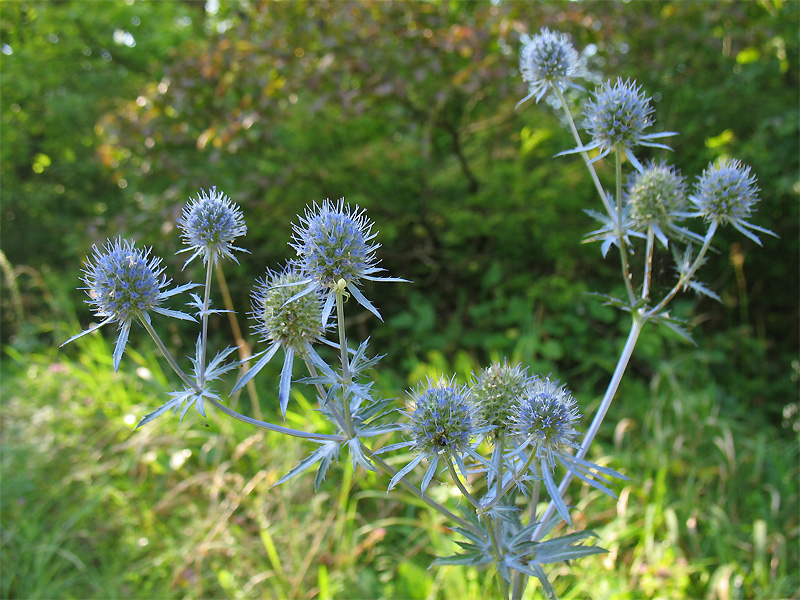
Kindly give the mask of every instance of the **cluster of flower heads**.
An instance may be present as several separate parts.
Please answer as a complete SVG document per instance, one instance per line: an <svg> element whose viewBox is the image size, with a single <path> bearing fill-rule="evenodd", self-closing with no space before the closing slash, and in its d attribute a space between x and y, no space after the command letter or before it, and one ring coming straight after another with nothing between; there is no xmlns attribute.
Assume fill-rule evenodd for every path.
<svg viewBox="0 0 800 600"><path fill-rule="evenodd" d="M711 235L719 225L729 224L757 243L762 244L754 231L774 235L771 231L748 222L758 201L758 187L749 167L737 160L725 159L710 165L699 178L692 195L687 198L685 181L677 170L662 163L649 163L644 166L633 151L639 146L671 149L653 140L677 134L673 132L646 133L653 122L653 109L648 98L636 82L619 78L599 85L584 106L584 125L592 140L558 155L594 151L593 163L617 151L621 152L639 173L629 181L626 197L626 223L606 225L594 239L605 239L603 250L604 255L611 241L608 237L621 230L626 237L630 232L651 227L661 243L666 246L668 236L698 241L703 238L676 224L686 217L702 217L710 226ZM521 36L520 67L522 77L529 87L529 94L519 104L532 97L540 100L550 87L560 90L572 84L571 79L576 76L578 56L567 36L544 28L538 34ZM690 202L695 210L690 212L685 208Z"/></svg>
<svg viewBox="0 0 800 600"><path fill-rule="evenodd" d="M83 280L86 285L87 303L93 306L96 316L103 319L100 323L67 340L63 345L98 329L106 323L117 322L120 330L113 354L113 367L117 371L127 342L133 320L145 320L148 324L150 311L173 317L188 320L194 320L191 315L161 307L162 300L193 287L191 283L169 290L165 290L169 282L164 276L160 258L152 257L149 249L136 248L133 242L118 238L108 241L102 249L93 245L93 257L86 261Z"/></svg>
<svg viewBox="0 0 800 600"><path fill-rule="evenodd" d="M412 447L418 455L396 475L390 487L402 476L426 458L432 465L423 481L427 484L441 455L462 464L464 454L482 461L473 450L484 435L496 446L502 442L513 456L529 449L541 467L552 470L556 458L561 459L566 448L576 447L579 434L575 427L580 417L575 400L566 388L548 379L528 376L522 366L494 363L473 377L472 386L459 386L453 380L443 379L431 380L410 393L408 434L411 440L401 445Z"/></svg>

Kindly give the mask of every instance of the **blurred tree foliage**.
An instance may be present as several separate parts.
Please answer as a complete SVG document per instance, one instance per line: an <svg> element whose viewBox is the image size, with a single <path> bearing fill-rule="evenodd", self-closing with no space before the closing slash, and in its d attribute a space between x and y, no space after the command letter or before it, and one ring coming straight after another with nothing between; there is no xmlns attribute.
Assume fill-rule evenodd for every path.
<svg viewBox="0 0 800 600"><path fill-rule="evenodd" d="M440 354L452 360L460 350L482 363L493 353L517 357L538 371L556 373L577 387L589 386L614 364L622 319L584 293L617 285L618 272L612 260L601 262L597 248L577 243L593 225L582 211L596 201L579 158L552 156L573 145L556 112L545 103L513 110L526 91L517 71L520 34L546 26L568 33L585 53L589 75L636 78L655 102L657 129L682 132L669 142L676 152L646 155L671 160L690 180L719 155L735 156L752 165L763 190L757 222L781 234L781 240L766 238L764 250L726 231L706 272L725 304L685 301L677 309L719 337L704 341L712 367L744 389L749 402L779 411L793 386L789 365L797 349L798 235L798 4L794 2L675 2L363 2L102 3L87 11L80 2L30 2L3 6L2 109L3 245L12 263L50 264L76 271L88 244L117 233L144 240L165 255L175 250L174 222L187 197L214 184L242 204L250 230L244 244L252 252L230 276L238 307L246 306L251 280L290 256L286 245L295 216L309 201L341 197L365 207L380 230L382 264L393 274L414 280L413 286L374 285L367 291L388 318L385 328L361 314L352 315L352 325L367 328L392 365L406 369ZM654 334L639 349L640 368L664 357L666 340ZM600 176L611 182L612 168L600 162ZM668 268L660 275L665 286L674 277Z"/></svg>

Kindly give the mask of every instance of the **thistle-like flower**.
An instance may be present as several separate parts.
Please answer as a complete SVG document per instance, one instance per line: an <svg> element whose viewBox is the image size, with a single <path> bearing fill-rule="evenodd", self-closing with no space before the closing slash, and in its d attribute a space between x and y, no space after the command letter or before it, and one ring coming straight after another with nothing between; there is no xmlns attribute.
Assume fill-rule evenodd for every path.
<svg viewBox="0 0 800 600"><path fill-rule="evenodd" d="M546 27L533 37L526 34L521 35L522 45L520 56L520 70L523 80L529 84L529 94L517 104L517 108L531 97L535 97L537 104L545 94L550 86L562 91L569 85L577 70L579 56L566 34L552 32Z"/></svg>
<svg viewBox="0 0 800 600"><path fill-rule="evenodd" d="M446 460L454 459L464 473L462 454L466 453L479 459L469 445L473 437L486 430L477 426L473 406L466 387L457 385L455 381L442 378L438 380L430 380L424 385L411 393L410 410L406 414L410 421L408 428L412 440L393 445L392 449L409 446L416 450L417 456L394 476L390 482L389 489L393 488L400 479L425 459L431 463L420 487L424 491L435 473L440 455L445 455Z"/></svg>
<svg viewBox="0 0 800 600"><path fill-rule="evenodd" d="M161 258L150 257L150 249L140 250L130 241L117 238L113 242L109 239L102 250L93 245L94 263L87 258L83 279L89 299L87 303L93 306L96 315L104 320L64 342L62 346L111 322L118 322L120 331L113 354L113 366L117 372L128 338L132 322L136 319L150 323L149 311L186 320L195 321L190 315L160 307L164 299L194 287L191 283L167 291L163 290L170 282L162 275L164 268L160 266Z"/></svg>
<svg viewBox="0 0 800 600"><path fill-rule="evenodd" d="M465 451L475 431L474 409L466 389L457 385L451 380L442 379L432 382L412 393L413 408L410 414L410 432L414 441L414 447L420 454L431 455L446 453L451 454L459 454Z"/></svg>
<svg viewBox="0 0 800 600"><path fill-rule="evenodd" d="M251 306L252 329L262 341L269 345L255 365L239 379L232 391L238 391L266 365L279 348L283 348L285 355L279 386L279 403L284 416L288 405L294 356L298 355L318 365L325 365L311 344L324 341L325 326L321 320L322 304L321 296L318 292L297 296L304 280L295 263L291 263L279 272L269 270L263 279L259 280L251 296Z"/></svg>
<svg viewBox="0 0 800 600"><path fill-rule="evenodd" d="M376 277L373 274L384 270L376 266L378 262L374 252L381 246L373 241L377 234L372 232L372 223L358 207L353 210L341 199L335 203L325 200L322 204L307 208L305 216L300 218L300 225L294 226L294 243L289 244L296 250L305 279L296 283L306 286L293 299L320 289L325 299L321 316L322 322L326 322L333 308L337 293L343 293L346 289L365 308L382 320L379 312L357 287L361 280L405 282L404 278Z"/></svg>
<svg viewBox="0 0 800 600"><path fill-rule="evenodd" d="M664 247L668 247L668 236L698 238L695 234L677 225L685 213L687 200L685 180L675 168L664 163L649 162L641 172L636 172L629 177L624 201L629 209L629 217L635 229L645 230L652 226L655 235Z"/></svg>
<svg viewBox="0 0 800 600"><path fill-rule="evenodd" d="M512 417L521 400L530 390L536 380L526 374L526 370L519 365L510 366L506 363L502 364L496 362L483 370L476 376L470 390L471 400L475 407L477 419L491 428L491 437L497 441L503 441L512 431Z"/></svg>
<svg viewBox="0 0 800 600"><path fill-rule="evenodd" d="M658 138L676 135L675 131L645 134L645 129L652 124L652 115L654 111L650 105L650 101L635 82L618 78L614 85L607 81L596 90L594 100L589 101L584 109L585 118L584 125L592 138L591 143L559 154L591 151L597 149L601 152L592 161L597 161L619 148L639 172L645 169L632 151L638 145L670 149L668 146L651 141Z"/></svg>
<svg viewBox="0 0 800 600"><path fill-rule="evenodd" d="M240 208L223 193L218 192L214 186L209 193L201 190L196 198L187 203L178 222L178 226L182 233L182 238L188 247L180 252L194 251L184 265L184 269L195 257L202 256L204 264L217 264L220 258L230 258L238 263L231 250L246 251L232 245L235 239L246 234L247 229Z"/></svg>
<svg viewBox="0 0 800 600"><path fill-rule="evenodd" d="M730 224L741 233L761 246L761 240L751 230L775 236L774 232L747 222L755 210L754 206L759 201L757 184L755 176L751 175L751 168L737 159L724 159L714 164L710 164L699 177L694 187L694 193L688 198L697 210L687 216L701 216L714 230L720 225Z"/></svg>
<svg viewBox="0 0 800 600"><path fill-rule="evenodd" d="M551 469L555 466L555 455L566 447L578 447L576 442L579 432L574 428L580 417L576 402L566 388L548 379L540 379L535 381L516 409L513 418L513 429L522 446L530 446L537 457Z"/></svg>

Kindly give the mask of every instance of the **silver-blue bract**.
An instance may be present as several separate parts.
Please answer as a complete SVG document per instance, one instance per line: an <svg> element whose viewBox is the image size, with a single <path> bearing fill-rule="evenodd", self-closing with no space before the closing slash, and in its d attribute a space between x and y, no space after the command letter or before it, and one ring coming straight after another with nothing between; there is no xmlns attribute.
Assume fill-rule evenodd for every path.
<svg viewBox="0 0 800 600"><path fill-rule="evenodd" d="M118 238L113 241L109 240L101 250L93 245L93 260L87 259L83 279L89 299L87 303L93 305L96 315L104 320L64 342L62 346L111 322L118 322L120 330L113 354L113 369L117 370L128 339L131 324L136 318L150 323L149 311L194 322L192 317L184 313L163 308L159 305L163 300L173 295L194 287L192 283L183 285L168 291L163 290L170 282L162 275L164 268L160 266L161 258L150 257L150 249L135 249L133 242Z"/></svg>
<svg viewBox="0 0 800 600"><path fill-rule="evenodd" d="M551 32L548 28L544 28L537 34L531 37L525 34L521 35L522 47L520 53L520 70L523 80L529 84L529 94L517 104L517 107L532 97L535 97L537 104L547 91L548 87L552 86L563 91L569 84L570 79L575 75L579 59L578 54L566 34Z"/></svg>
<svg viewBox="0 0 800 600"><path fill-rule="evenodd" d="M697 210L689 215L701 217L715 228L720 225L730 224L741 233L761 246L761 240L751 230L775 236L772 231L747 222L753 213L755 204L759 201L756 178L751 173L750 167L735 159L724 159L714 164L710 164L699 177L694 187L694 193L688 198Z"/></svg>
<svg viewBox="0 0 800 600"><path fill-rule="evenodd" d="M326 199L319 205L307 208L305 216L300 218L300 224L294 226L294 241L290 244L295 250L305 279L297 284L306 286L294 297L299 297L320 289L325 299L322 314L322 323L326 322L333 309L337 293L348 292L365 308L382 320L380 313L362 293L358 287L361 280L404 282L403 278L377 277L373 274L385 270L376 266L378 262L375 253L380 244L372 242L377 234L372 232L372 221L367 218L363 209L351 209L342 198L334 203Z"/></svg>
<svg viewBox="0 0 800 600"><path fill-rule="evenodd" d="M207 193L201 189L197 197L186 204L178 223L185 244L190 247L179 252L193 252L184 267L197 257L202 256L204 264L217 264L220 258L230 258L238 262L231 250L245 251L233 245L233 241L238 237L246 235L247 229L240 208L223 193L217 192L215 187Z"/></svg>

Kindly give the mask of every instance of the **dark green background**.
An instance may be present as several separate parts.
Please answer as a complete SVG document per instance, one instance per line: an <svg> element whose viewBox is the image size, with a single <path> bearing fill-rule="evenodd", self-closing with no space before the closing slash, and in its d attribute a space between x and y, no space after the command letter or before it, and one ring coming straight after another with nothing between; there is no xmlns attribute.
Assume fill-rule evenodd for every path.
<svg viewBox="0 0 800 600"><path fill-rule="evenodd" d="M784 405L797 398L791 363L798 347L798 93L797 2L355 2L223 3L213 15L200 3L86 3L68 2L5 2L2 7L2 248L18 276L21 303L4 289L3 341L25 349L61 341L48 336L43 306L38 273L66 297L84 325L90 318L77 287L80 266L91 245L120 234L150 245L169 262L176 283L199 273L181 274L175 222L183 203L200 189L215 185L243 206L250 232L242 243L251 253L227 271L236 304L244 314L255 277L289 257L290 224L309 201L343 197L366 208L380 233L382 263L391 274L414 280L413 286L369 285L366 291L386 316L386 324L353 313L354 334L371 334L387 365L402 373L439 354L451 362L462 352L477 365L493 357L514 356L541 373L554 372L579 389L601 390L618 350L625 319L584 295L590 291L614 292L620 284L615 259L601 261L597 246L577 243L595 225L581 210L598 205L579 158L552 156L573 144L553 109L544 102L513 110L526 91L517 71L520 34L547 26L569 34L579 50L595 45L588 65L595 76L635 78L653 99L657 130L674 130L673 153L642 151L641 158L668 158L691 180L718 156L734 156L753 166L763 198L753 222L779 233L779 240L765 236L763 250L730 229L722 232L704 273L704 281L725 300L720 304L684 295L674 310L701 326L695 332L709 365L724 387L739 390L740 401L779 422ZM632 371L647 376L653 365L690 347L658 336L638 349ZM658 273L658 286L672 285L673 271L665 259ZM611 184L613 171L605 161L598 166L601 178ZM738 277L731 259L743 260Z"/></svg>

